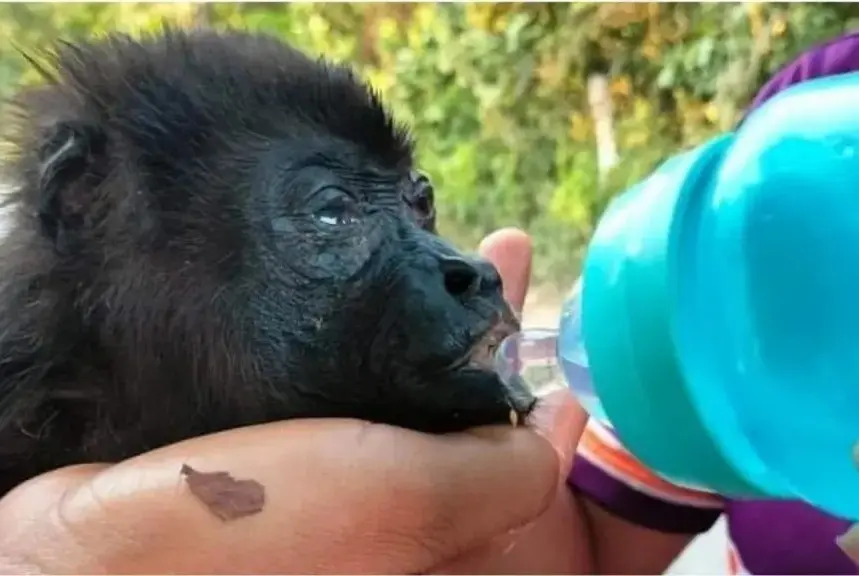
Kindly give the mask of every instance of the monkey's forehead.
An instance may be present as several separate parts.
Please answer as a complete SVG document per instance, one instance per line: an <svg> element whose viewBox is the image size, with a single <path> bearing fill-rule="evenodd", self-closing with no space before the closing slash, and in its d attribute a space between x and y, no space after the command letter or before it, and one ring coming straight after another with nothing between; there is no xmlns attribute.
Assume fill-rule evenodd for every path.
<svg viewBox="0 0 859 576"><path fill-rule="evenodd" d="M375 92L347 66L311 58L276 37L248 32L168 29L161 33L137 39L116 33L96 40L62 44L51 57L54 71L44 73L61 94L71 97L87 115L96 117L132 140L159 135L199 140L231 128L271 138L295 136L295 127L299 125L350 141L387 167L403 169L411 165L413 146L407 130L396 123Z"/></svg>

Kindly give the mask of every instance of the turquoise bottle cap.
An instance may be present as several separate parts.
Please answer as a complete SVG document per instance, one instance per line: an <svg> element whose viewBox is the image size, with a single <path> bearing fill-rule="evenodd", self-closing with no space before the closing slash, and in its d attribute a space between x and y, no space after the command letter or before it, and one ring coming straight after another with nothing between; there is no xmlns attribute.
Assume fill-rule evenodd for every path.
<svg viewBox="0 0 859 576"><path fill-rule="evenodd" d="M694 211L697 221L687 237L679 239L676 280L675 339L694 406L730 459L743 460L738 446L747 443L770 469L778 472L797 496L838 516L859 520L859 470L853 454L859 435L859 239L859 74L852 73L805 82L787 89L750 115L707 183Z"/></svg>
<svg viewBox="0 0 859 576"><path fill-rule="evenodd" d="M708 487L723 494L750 497L770 497L787 493L779 479L769 474L765 466L748 454L741 467L726 454L690 397L675 344L676 277L686 255L678 250L679 236L689 227L688 204L730 145L733 136L725 136L663 163L650 177L615 200L602 217L589 246L583 270L583 330L594 388L614 429L627 448L655 472L682 483Z"/></svg>

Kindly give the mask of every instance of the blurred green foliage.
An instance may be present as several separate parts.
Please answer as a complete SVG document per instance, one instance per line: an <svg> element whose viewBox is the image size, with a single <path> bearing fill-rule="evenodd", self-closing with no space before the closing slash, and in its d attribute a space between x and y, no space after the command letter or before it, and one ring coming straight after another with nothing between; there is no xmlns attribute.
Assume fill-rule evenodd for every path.
<svg viewBox="0 0 859 576"><path fill-rule="evenodd" d="M612 196L649 172L661 160L720 131L731 129L756 90L777 68L809 46L859 26L859 4L668 3L346 4L40 3L0 3L0 36L8 40L0 46L0 94L7 96L21 84L37 80L16 48L31 50L58 38L71 39L117 29L135 34L158 28L162 22L262 30L288 39L308 51L356 64L418 137L420 164L437 182L441 231L460 245L473 247L486 232L506 224L527 228L535 237L537 280L566 284L576 275L584 245L601 210ZM587 79L597 74L608 78L619 161L602 179L597 168L594 115L588 101Z"/></svg>

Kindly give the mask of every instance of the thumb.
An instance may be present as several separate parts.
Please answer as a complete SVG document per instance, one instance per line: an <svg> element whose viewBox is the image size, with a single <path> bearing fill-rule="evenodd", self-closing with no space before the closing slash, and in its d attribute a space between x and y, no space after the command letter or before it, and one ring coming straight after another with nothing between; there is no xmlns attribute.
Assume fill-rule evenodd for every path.
<svg viewBox="0 0 859 576"><path fill-rule="evenodd" d="M483 240L478 248L478 253L493 263L501 275L503 282L504 297L514 310L518 313L522 311L530 280L532 257L532 241L526 232L515 228L505 228L492 233Z"/></svg>

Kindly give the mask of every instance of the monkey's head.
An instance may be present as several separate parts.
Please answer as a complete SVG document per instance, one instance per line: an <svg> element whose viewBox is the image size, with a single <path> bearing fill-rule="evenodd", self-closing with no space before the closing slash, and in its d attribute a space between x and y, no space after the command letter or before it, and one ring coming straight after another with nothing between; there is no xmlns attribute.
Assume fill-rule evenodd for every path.
<svg viewBox="0 0 859 576"><path fill-rule="evenodd" d="M501 279L492 264L463 254L435 234L433 187L414 165L411 140L374 95L347 67L314 60L270 37L240 33L169 31L140 41L116 35L99 42L64 45L43 72L49 82L21 98L13 173L18 189L12 230L4 248L0 298L20 311L10 332L28 336L0 346L0 354L30 356L44 383L38 402L56 407L59 428L77 428L85 444L122 455L128 445L140 450L191 435L266 420L295 417L356 417L435 433L508 420L511 409L527 414L535 401L527 390L503 385L487 362L499 340L517 328L517 320L502 298ZM21 378L7 364L2 379Z"/></svg>

